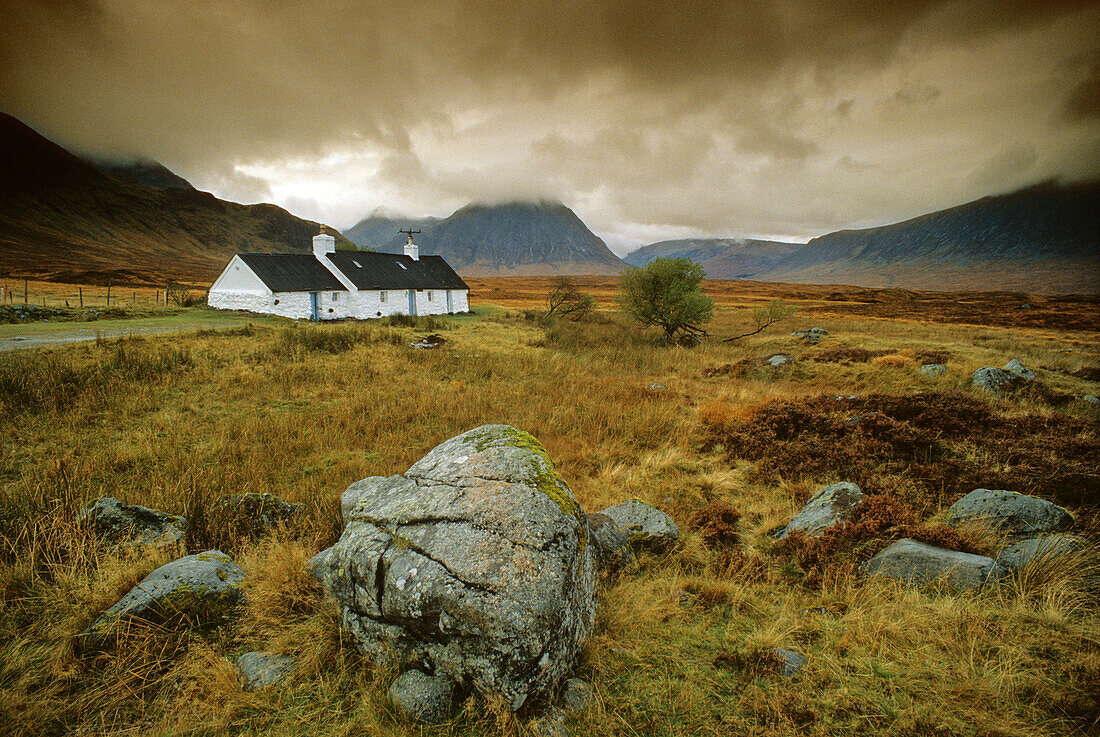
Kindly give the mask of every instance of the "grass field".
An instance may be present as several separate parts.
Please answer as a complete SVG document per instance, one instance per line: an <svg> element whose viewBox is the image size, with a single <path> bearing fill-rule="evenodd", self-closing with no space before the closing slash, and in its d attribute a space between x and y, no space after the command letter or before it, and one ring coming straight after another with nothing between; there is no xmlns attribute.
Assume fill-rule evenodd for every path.
<svg viewBox="0 0 1100 737"><path fill-rule="evenodd" d="M956 531L942 525L941 508L976 485L1028 491L1068 506L1093 544L1100 539L1098 412L1078 397L1100 391L1097 303L1089 299L1043 300L1027 295L955 295L709 282L719 304L711 335L734 335L750 322L747 307L777 297L800 307L784 324L742 341L673 349L625 323L610 308L611 280L580 280L604 307L592 322L542 324L523 313L539 309L548 288L536 279L472 280L474 313L407 327L377 323L311 325L258 319L228 328L0 354L0 410L5 424L0 493L0 733L26 735L523 735L546 699L515 713L474 695L451 723L431 731L396 717L383 696L393 673L371 671L342 639L334 611L305 571L305 561L340 535L339 495L363 476L400 474L437 443L482 423L508 423L538 436L587 512L636 497L668 511L684 531L679 547L604 582L597 630L575 671L597 692L594 708L569 722L576 735L1035 735L1100 733L1100 614L1084 567L1036 570L984 593L922 592L858 576L855 567L894 538L909 535L988 553L1000 542L985 530ZM79 506L102 495L188 516L187 552L220 547L249 573L248 602L234 622L202 631L134 627L109 653L80 657L71 638L145 575L180 551L110 551L75 524ZM817 543L776 544L770 536L819 485L857 480L873 500L852 530ZM266 491L306 506L302 522L271 537L251 538L213 512L224 495ZM232 660L257 648L294 655L300 665L286 684L251 694L239 686ZM994 399L969 389L969 372L1013 358L1036 370L1044 388ZM769 434L782 419L799 428L830 427L871 408L887 419L842 437ZM810 660L796 679L780 678L766 654L776 645L803 652ZM820 346L803 346L787 333L816 324L831 333ZM780 351L800 358L788 369L768 371L753 361ZM921 380L914 370L931 355L949 367L940 380ZM430 331L447 339L439 351L410 350L406 344Z"/></svg>

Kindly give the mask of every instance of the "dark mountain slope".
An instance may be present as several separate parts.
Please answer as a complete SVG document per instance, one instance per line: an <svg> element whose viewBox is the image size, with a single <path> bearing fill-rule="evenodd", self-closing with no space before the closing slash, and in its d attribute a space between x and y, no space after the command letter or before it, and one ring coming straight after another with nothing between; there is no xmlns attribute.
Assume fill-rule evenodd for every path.
<svg viewBox="0 0 1100 737"><path fill-rule="evenodd" d="M156 161L140 160L126 163L88 158L84 158L85 161L100 171L132 183L161 188L172 188L195 189L191 183Z"/></svg>
<svg viewBox="0 0 1100 737"><path fill-rule="evenodd" d="M850 284L863 286L958 290L1005 289L1051 293L1100 292L1100 181L1070 184L1046 182L1003 195L993 196L891 225L868 229L840 231L816 238L769 269L753 277L771 281Z"/></svg>
<svg viewBox="0 0 1100 737"><path fill-rule="evenodd" d="M675 258L687 258L703 266L708 278L724 279L751 278L756 274L772 267L782 259L801 248L802 244L750 239L683 239L659 242L642 247L624 257L625 262L634 266L643 266L658 257Z"/></svg>
<svg viewBox="0 0 1100 737"><path fill-rule="evenodd" d="M625 265L569 208L560 203L543 201L538 203L516 202L492 206L475 204L460 209L449 217L426 228L415 239L422 253L441 255L461 274L475 276L531 276L561 274L617 274ZM406 238L397 234L379 249L390 252L401 252Z"/></svg>
<svg viewBox="0 0 1100 737"><path fill-rule="evenodd" d="M100 171L34 132L16 119L0 113L0 274L85 282L162 282L169 279L211 281L236 252L308 252L319 224L297 218L275 205L243 205L219 200L211 194L192 189L151 187L132 183ZM337 243L351 246L341 235Z"/></svg>
<svg viewBox="0 0 1100 737"><path fill-rule="evenodd" d="M439 221L438 218L418 218L389 217L382 215L371 215L343 232L344 236L360 247L378 249L384 244L395 239L399 229L412 230L423 230L430 227Z"/></svg>

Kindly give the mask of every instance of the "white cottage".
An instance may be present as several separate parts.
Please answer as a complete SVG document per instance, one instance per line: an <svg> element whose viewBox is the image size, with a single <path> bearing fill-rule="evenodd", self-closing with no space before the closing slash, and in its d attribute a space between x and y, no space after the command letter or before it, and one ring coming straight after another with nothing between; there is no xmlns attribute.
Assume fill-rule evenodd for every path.
<svg viewBox="0 0 1100 737"><path fill-rule="evenodd" d="M290 318L321 320L349 318L366 319L398 314L427 315L468 312L468 286L440 255L420 257L410 235L403 254L336 250L334 236L323 233L313 238L313 254L236 254L209 290L208 303L210 307L275 314Z"/></svg>

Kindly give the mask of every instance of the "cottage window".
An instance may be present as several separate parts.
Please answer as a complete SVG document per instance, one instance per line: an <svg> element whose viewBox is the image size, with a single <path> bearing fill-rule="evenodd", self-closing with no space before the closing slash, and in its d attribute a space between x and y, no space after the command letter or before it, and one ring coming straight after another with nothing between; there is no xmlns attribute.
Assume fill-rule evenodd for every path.
<svg viewBox="0 0 1100 737"><path fill-rule="evenodd" d="M334 302L338 301L339 297L339 292L333 292L331 296L333 302Z"/></svg>
<svg viewBox="0 0 1100 737"><path fill-rule="evenodd" d="M387 299L387 295L386 291L380 291L379 294L379 299L381 303L386 303Z"/></svg>
<svg viewBox="0 0 1100 737"><path fill-rule="evenodd" d="M433 292L429 290L427 293L427 301L429 302L433 301Z"/></svg>

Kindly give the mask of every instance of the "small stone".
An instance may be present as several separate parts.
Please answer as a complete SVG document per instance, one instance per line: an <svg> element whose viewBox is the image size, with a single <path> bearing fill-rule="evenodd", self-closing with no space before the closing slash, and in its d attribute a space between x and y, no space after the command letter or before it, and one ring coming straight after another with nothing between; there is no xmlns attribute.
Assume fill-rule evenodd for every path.
<svg viewBox="0 0 1100 737"><path fill-rule="evenodd" d="M635 561L630 545L630 539L616 524L612 518L605 514L600 513L586 514L592 541L595 547L599 567L604 570L617 571L627 567Z"/></svg>
<svg viewBox="0 0 1100 737"><path fill-rule="evenodd" d="M927 378L937 378L943 375L947 372L947 366L940 364L926 364L917 369L917 375Z"/></svg>
<svg viewBox="0 0 1100 737"><path fill-rule="evenodd" d="M1047 536L1027 539L1009 544L1001 552L997 559L997 563L1004 568L1014 570L1022 569L1034 560L1055 560L1059 558L1072 557L1084 550L1086 542L1083 538L1074 535L1058 534Z"/></svg>
<svg viewBox="0 0 1100 737"><path fill-rule="evenodd" d="M942 577L946 577L950 583L958 589L980 588L989 580L997 579L1005 573L992 558L939 548L906 538L897 541L862 565L859 569L867 575L882 575L922 587Z"/></svg>
<svg viewBox="0 0 1100 737"><path fill-rule="evenodd" d="M765 363L771 367L776 368L788 365L794 363L796 359L792 355L786 354L775 354L765 359Z"/></svg>
<svg viewBox="0 0 1100 737"><path fill-rule="evenodd" d="M226 515L237 527L240 534L251 537L259 536L273 531L281 524L291 523L302 510L302 505L285 502L276 495L267 492L232 495L222 500Z"/></svg>
<svg viewBox="0 0 1100 737"><path fill-rule="evenodd" d="M531 732L534 737L569 737L569 731L566 724L566 714L564 710L558 707L550 707L544 714L530 724Z"/></svg>
<svg viewBox="0 0 1100 737"><path fill-rule="evenodd" d="M1068 511L1048 501L1032 496L1004 490L975 489L951 505L947 511L948 521L952 524L967 522L979 522L988 524L1016 536L1025 536L1071 529L1075 520Z"/></svg>
<svg viewBox="0 0 1100 737"><path fill-rule="evenodd" d="M658 393L664 392L668 389L663 383L654 382L647 385L646 388L650 391Z"/></svg>
<svg viewBox="0 0 1100 737"><path fill-rule="evenodd" d="M1018 383L1018 379L1003 369L992 367L984 367L978 369L971 374L971 382L974 387L987 391L994 394L999 394L1010 389Z"/></svg>
<svg viewBox="0 0 1100 737"><path fill-rule="evenodd" d="M647 548L662 550L674 544L679 539L679 531L677 526L667 514L645 503L635 499L608 508L600 512L611 518L617 527L630 538L631 543Z"/></svg>
<svg viewBox="0 0 1100 737"><path fill-rule="evenodd" d="M1082 396L1082 401L1094 406L1100 404L1100 398L1095 395L1091 394L1087 394Z"/></svg>
<svg viewBox="0 0 1100 737"><path fill-rule="evenodd" d="M111 497L103 497L84 507L78 515L78 522L91 525L102 539L118 544L162 545L180 542L184 539L188 525L187 520L181 516L162 512L138 505L124 504Z"/></svg>
<svg viewBox="0 0 1100 737"><path fill-rule="evenodd" d="M564 683L561 694L561 702L565 712L580 713L587 711L591 705L593 700L592 686L580 678L569 678Z"/></svg>
<svg viewBox="0 0 1100 737"><path fill-rule="evenodd" d="M807 662L807 658L798 652L781 648L776 648L772 651L780 661L780 675L786 678L791 678L799 672Z"/></svg>
<svg viewBox="0 0 1100 737"><path fill-rule="evenodd" d="M846 523L851 517L856 507L863 502L864 496L860 488L855 484L848 482L839 482L818 490L779 535L779 539L785 539L789 534L797 531L808 537L817 537L830 528Z"/></svg>
<svg viewBox="0 0 1100 737"><path fill-rule="evenodd" d="M236 664L241 673L244 689L250 691L264 688L284 679L293 667L296 661L291 657L265 652L256 651L243 654L236 660Z"/></svg>
<svg viewBox="0 0 1100 737"><path fill-rule="evenodd" d="M1004 370L1014 377L1021 380L1026 381L1032 380L1036 376L1034 372L1024 367L1018 359L1012 359L1004 366Z"/></svg>
<svg viewBox="0 0 1100 737"><path fill-rule="evenodd" d="M437 725L444 723L450 718L455 709L454 692L454 683L444 676L430 676L415 668L404 672L393 682L388 691L389 698L397 710L409 718L426 724Z"/></svg>

